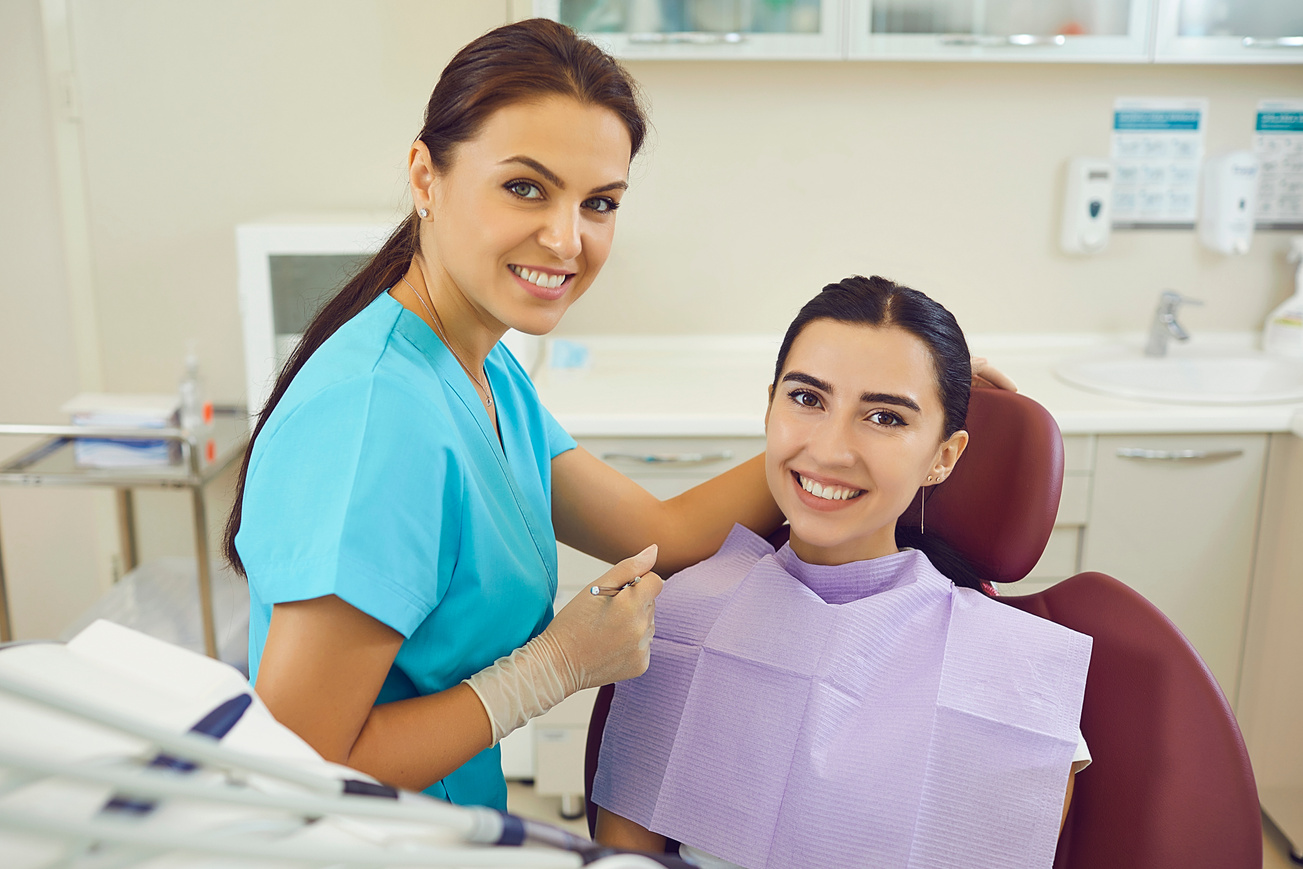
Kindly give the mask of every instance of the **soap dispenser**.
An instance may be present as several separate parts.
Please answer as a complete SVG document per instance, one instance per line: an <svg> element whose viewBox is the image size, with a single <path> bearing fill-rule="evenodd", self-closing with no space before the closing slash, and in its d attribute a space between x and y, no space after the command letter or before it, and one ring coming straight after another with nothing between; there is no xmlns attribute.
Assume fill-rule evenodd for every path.
<svg viewBox="0 0 1303 869"><path fill-rule="evenodd" d="M1296 264L1295 292L1268 315L1264 328L1263 339L1264 352L1285 356L1303 358L1303 236L1295 236L1290 240L1289 261Z"/></svg>

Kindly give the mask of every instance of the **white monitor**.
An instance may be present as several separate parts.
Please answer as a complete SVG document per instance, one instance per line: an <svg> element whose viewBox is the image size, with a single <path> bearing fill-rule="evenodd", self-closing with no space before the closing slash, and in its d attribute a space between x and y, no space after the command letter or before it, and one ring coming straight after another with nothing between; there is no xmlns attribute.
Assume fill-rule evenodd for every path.
<svg viewBox="0 0 1303 869"><path fill-rule="evenodd" d="M274 216L236 226L239 295L245 350L247 408L252 417L260 411L286 358L299 341L303 329L318 309L383 243L402 218L401 214L354 213Z"/></svg>

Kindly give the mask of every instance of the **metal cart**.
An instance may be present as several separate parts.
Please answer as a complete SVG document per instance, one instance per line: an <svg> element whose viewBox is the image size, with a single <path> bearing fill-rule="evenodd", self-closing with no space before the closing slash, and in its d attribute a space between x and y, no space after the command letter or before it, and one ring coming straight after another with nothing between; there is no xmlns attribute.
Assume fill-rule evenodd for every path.
<svg viewBox="0 0 1303 869"><path fill-rule="evenodd" d="M195 433L177 428L151 429L78 426L0 424L0 436L39 437L39 442L0 463L0 484L35 486L94 486L115 488L121 552L125 571L134 568L138 561L133 498L134 488L190 489L198 575L200 604L205 650L210 657L217 657L216 631L211 595L211 574L207 518L203 495L206 485L242 456L249 441L249 420L245 408L238 406L215 407L212 426ZM79 438L104 438L174 442L179 445L180 462L163 466L116 468L84 468L75 463L73 444ZM0 547L0 642L12 641L12 634L2 552Z"/></svg>

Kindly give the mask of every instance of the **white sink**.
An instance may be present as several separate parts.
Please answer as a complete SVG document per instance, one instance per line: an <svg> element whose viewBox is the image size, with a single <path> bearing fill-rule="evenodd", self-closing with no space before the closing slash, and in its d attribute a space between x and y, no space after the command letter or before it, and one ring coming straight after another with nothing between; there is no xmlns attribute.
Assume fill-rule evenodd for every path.
<svg viewBox="0 0 1303 869"><path fill-rule="evenodd" d="M1067 360L1056 367L1055 372L1060 379L1076 387L1113 396L1166 403L1231 405L1303 402L1303 361L1270 356L1254 351L1203 350L1191 353L1187 348L1174 346L1164 358L1145 357L1138 348L1116 348Z"/></svg>

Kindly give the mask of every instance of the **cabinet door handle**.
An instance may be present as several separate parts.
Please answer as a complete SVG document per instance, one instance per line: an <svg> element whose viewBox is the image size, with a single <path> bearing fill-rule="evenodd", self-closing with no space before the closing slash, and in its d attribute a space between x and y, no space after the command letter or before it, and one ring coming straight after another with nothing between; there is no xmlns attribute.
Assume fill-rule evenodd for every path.
<svg viewBox="0 0 1303 869"><path fill-rule="evenodd" d="M737 32L716 33L712 32L674 32L670 33L650 32L643 33L630 33L627 38L631 44L646 45L686 44L712 46L712 45L739 44L746 40L745 34Z"/></svg>
<svg viewBox="0 0 1303 869"><path fill-rule="evenodd" d="M1303 48L1303 36L1288 36L1276 38L1244 37L1241 43L1248 48Z"/></svg>
<svg viewBox="0 0 1303 869"><path fill-rule="evenodd" d="M632 461L647 464L670 465L691 465L730 460L733 456L732 450L722 450L714 453L651 453L607 452L602 454L603 461L620 460Z"/></svg>
<svg viewBox="0 0 1303 869"><path fill-rule="evenodd" d="M1174 461L1227 459L1241 456L1245 452L1241 449L1211 450L1154 450L1139 448L1119 448L1116 452L1117 456L1124 458L1147 460Z"/></svg>
<svg viewBox="0 0 1303 869"><path fill-rule="evenodd" d="M1066 37L1060 34L1052 35L1017 34L1002 36L959 34L947 34L939 37L940 44L948 46L1018 47L1033 46L1062 46L1066 44Z"/></svg>

